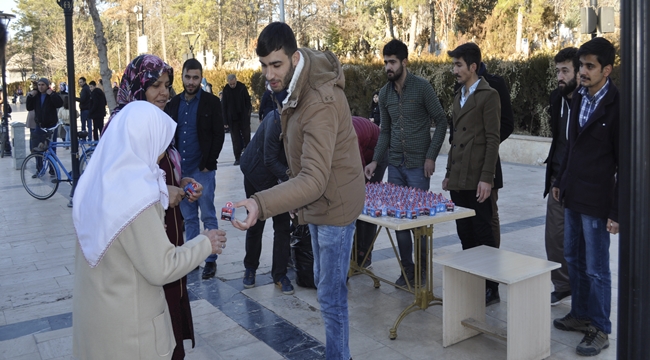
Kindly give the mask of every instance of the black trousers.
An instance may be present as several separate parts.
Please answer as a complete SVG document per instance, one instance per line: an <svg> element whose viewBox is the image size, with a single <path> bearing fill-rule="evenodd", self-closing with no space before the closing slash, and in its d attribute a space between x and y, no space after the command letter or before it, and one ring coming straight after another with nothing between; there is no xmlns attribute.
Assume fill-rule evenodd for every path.
<svg viewBox="0 0 650 360"><path fill-rule="evenodd" d="M274 238L273 248L272 267L271 272L274 282L278 282L280 278L286 275L288 262L291 256L290 243L290 217L289 212L273 216ZM255 225L247 230L245 244L246 254L244 260L244 265L246 269L252 269L257 270L259 266L259 261L262 249L262 239L265 222L258 220ZM244 186L247 199L257 191L251 183L244 177Z"/></svg>
<svg viewBox="0 0 650 360"><path fill-rule="evenodd" d="M472 217L456 220L457 232L464 250L483 245L494 247L496 248L496 244L491 224L493 211L491 198L486 199L483 203L477 203L476 190L466 190L454 191L450 191L452 201L457 205L475 210L476 215ZM498 290L498 283L488 280L485 285L494 290Z"/></svg>
<svg viewBox="0 0 650 360"><path fill-rule="evenodd" d="M237 161L239 160L243 149L246 148L250 141L251 136L250 115L247 111L243 113L236 113L232 114L231 118L230 127L230 132L234 154Z"/></svg>
<svg viewBox="0 0 650 360"><path fill-rule="evenodd" d="M94 118L92 119L93 123L93 140L97 141L98 140L100 139L101 132L103 131L104 123L104 118L103 116L100 118Z"/></svg>

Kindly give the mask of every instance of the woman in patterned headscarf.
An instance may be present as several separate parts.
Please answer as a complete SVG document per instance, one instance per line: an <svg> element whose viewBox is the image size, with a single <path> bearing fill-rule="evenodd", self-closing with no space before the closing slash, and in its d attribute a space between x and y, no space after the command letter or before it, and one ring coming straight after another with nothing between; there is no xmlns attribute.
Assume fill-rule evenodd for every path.
<svg viewBox="0 0 650 360"><path fill-rule="evenodd" d="M173 80L173 69L157 56L145 54L135 58L126 68L117 95L117 106L113 111L104 129L106 131L114 118L130 103L134 101L146 101L155 105L162 111L169 99L169 93ZM174 147L170 144L158 166L167 174L165 178L169 194L169 207L165 212L165 223L167 236L173 245L178 246L184 245L183 234L183 219L178 205L185 195L183 187L190 183L195 184L196 188L194 194L188 195L187 201L196 201L201 195L202 186L190 178L181 178L180 155ZM192 316L186 287L187 277L182 278L164 286L165 294L170 312L176 345L172 359L184 359L184 353L183 339L191 339L194 348L194 338ZM140 119L129 119L136 122Z"/></svg>

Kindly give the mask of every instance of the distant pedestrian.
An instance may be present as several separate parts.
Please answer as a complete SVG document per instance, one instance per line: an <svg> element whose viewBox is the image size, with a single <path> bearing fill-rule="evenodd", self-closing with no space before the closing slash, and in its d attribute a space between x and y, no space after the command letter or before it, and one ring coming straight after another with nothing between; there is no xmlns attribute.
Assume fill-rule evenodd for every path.
<svg viewBox="0 0 650 360"><path fill-rule="evenodd" d="M230 74L227 78L228 83L223 89L223 99L222 104L224 117L229 125L235 161L234 165L239 165L241 154L247 146L250 141L250 134L251 130L250 121L250 116L252 108L250 95L247 88L243 83L239 82L234 74Z"/></svg>
<svg viewBox="0 0 650 360"><path fill-rule="evenodd" d="M372 96L370 109L369 120L376 124L378 126L382 125L381 124L381 118L379 104L379 92L375 91Z"/></svg>
<svg viewBox="0 0 650 360"><path fill-rule="evenodd" d="M92 118L90 117L91 97L91 91L87 83L85 77L80 77L78 81L78 85L80 86L80 96L76 100L79 104L80 113L81 115L82 131L87 131L88 133L87 137L88 141L92 141Z"/></svg>
<svg viewBox="0 0 650 360"><path fill-rule="evenodd" d="M106 115L106 106L107 102L103 90L99 87L97 87L95 82L91 81L89 84L91 91L91 98L90 117L93 123L93 139L97 141L100 139L101 131L104 126L104 119Z"/></svg>

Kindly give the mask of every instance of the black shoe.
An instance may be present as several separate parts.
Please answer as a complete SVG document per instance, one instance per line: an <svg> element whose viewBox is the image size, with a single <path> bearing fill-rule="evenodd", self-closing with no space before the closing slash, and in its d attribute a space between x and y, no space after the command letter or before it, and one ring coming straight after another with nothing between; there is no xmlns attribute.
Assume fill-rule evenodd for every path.
<svg viewBox="0 0 650 360"><path fill-rule="evenodd" d="M238 160L234 160L236 161L232 164L235 166L236 166L240 165L240 161Z"/></svg>
<svg viewBox="0 0 650 360"><path fill-rule="evenodd" d="M202 279L206 280L211 278L215 276L216 275L217 265L216 267L216 262L206 262L205 265L202 275Z"/></svg>
<svg viewBox="0 0 650 360"><path fill-rule="evenodd" d="M405 269L406 274L407 276L406 278L411 287L413 287L415 283L415 277L414 270L412 269ZM403 274L396 280L395 285L397 287L402 287L406 288L407 287L407 283L405 279Z"/></svg>
<svg viewBox="0 0 650 360"><path fill-rule="evenodd" d="M583 320L575 318L569 313L564 317L559 319L555 319L553 322L554 327L560 330L567 331L579 331L585 333L589 330L590 326L590 321L586 320Z"/></svg>
<svg viewBox="0 0 650 360"><path fill-rule="evenodd" d="M500 302L500 298L498 290L494 290L491 288L487 288L486 291L486 307Z"/></svg>
<svg viewBox="0 0 650 360"><path fill-rule="evenodd" d="M561 292L555 291L551 293L551 305L553 306L558 305L561 301L570 296L571 296L571 291L569 290L570 291L565 291Z"/></svg>
<svg viewBox="0 0 650 360"><path fill-rule="evenodd" d="M609 347L608 335L593 326L589 326L587 331L584 337L576 349L577 355L588 356L594 356L599 354L601 350L605 349Z"/></svg>

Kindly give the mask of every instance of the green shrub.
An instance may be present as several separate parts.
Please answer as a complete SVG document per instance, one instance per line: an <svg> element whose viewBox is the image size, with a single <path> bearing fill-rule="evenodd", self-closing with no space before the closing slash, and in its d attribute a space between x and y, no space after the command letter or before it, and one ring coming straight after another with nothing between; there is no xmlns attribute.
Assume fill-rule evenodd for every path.
<svg viewBox="0 0 650 360"><path fill-rule="evenodd" d="M514 133L538 136L551 136L548 111L549 94L556 87L555 66L552 55L540 54L524 60L513 60L485 59L489 73L501 75L509 87L515 122ZM387 83L382 62L362 63L355 61L350 61L343 64L345 80L345 91L352 115L369 117L371 95ZM433 86L448 117L451 119L455 80L451 72L451 63L447 57L432 57L425 60L417 60L409 63L408 68L412 73L428 80ZM227 73L235 73L238 79L248 87L252 98L254 111L259 108L259 103L264 91L264 78L259 70L249 70L235 71L216 70L205 72L205 76L213 85L215 94L226 84ZM617 62L611 75L612 81L617 85L620 75L620 62ZM175 83L174 87L179 86L182 91L182 84Z"/></svg>

